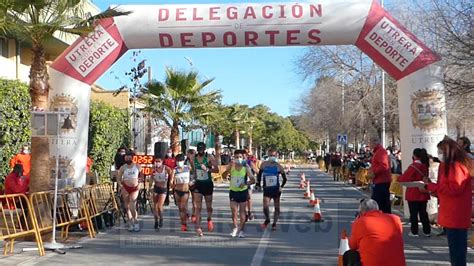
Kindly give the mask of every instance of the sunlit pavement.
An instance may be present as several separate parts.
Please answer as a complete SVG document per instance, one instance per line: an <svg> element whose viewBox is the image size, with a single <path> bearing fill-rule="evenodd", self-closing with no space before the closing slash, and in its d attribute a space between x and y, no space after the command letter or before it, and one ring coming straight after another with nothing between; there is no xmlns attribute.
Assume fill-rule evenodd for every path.
<svg viewBox="0 0 474 266"><path fill-rule="evenodd" d="M0 258L0 264L45 265L84 264L105 265L120 264L141 265L162 264L185 265L221 265L225 264L258 265L293 265L300 264L323 265L337 265L339 239L342 229L350 230L350 225L356 213L359 200L364 194L352 186L337 182L333 182L332 178L316 170L308 168L298 168L292 170L282 197L282 213L277 231L259 229L263 221L262 202L262 193L253 193L254 209L257 219L248 223L246 230L246 238L230 238L231 224L228 189L224 184L216 186L214 200L214 232L209 233L204 230L204 238L196 236L193 225L188 224L189 232L181 232L178 220L177 206L167 206L163 228L157 233L153 228L154 219L152 215L142 216L143 229L137 233L129 233L124 225L101 234L95 239L81 241L83 249L69 250L66 255L51 253L40 259L30 252ZM407 237L409 229L405 224L405 252L408 265L438 265L448 264L449 258L446 238L434 236L427 238L422 237L415 239ZM321 204L324 222L320 223L311 222L314 209L308 206L309 201L303 198L304 191L298 188L299 175L304 172ZM468 261L474 261L474 253L470 250Z"/></svg>

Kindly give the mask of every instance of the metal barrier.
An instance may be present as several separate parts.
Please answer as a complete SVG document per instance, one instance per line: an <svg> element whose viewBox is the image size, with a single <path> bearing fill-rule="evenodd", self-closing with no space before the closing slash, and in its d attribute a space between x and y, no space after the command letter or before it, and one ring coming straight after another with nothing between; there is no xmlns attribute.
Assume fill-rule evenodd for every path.
<svg viewBox="0 0 474 266"><path fill-rule="evenodd" d="M85 222L87 224L89 236L93 238L94 236L91 225L90 216L88 212L88 207L85 203L86 199L82 189L77 188L75 189L58 191L57 206L57 210L56 217L57 221L56 228L61 228L61 236L63 239L67 239L70 226ZM53 229L53 217L52 213L54 197L54 191L48 191L46 192L40 192L32 193L29 198L35 214L37 222L36 222L39 234L52 231Z"/></svg>
<svg viewBox="0 0 474 266"><path fill-rule="evenodd" d="M391 194L394 194L396 198L399 198L400 200L400 209L402 209L404 203L403 194L403 189L402 185L398 182L398 179L400 175L396 174L392 174L392 179L389 190ZM392 207L393 207L396 201L394 198L392 201Z"/></svg>
<svg viewBox="0 0 474 266"><path fill-rule="evenodd" d="M15 239L26 236L33 235L35 238L38 250L40 256L44 256L45 254L43 243L39 233L35 215L31 206L32 206L30 202L26 196L22 194L11 194L9 195L0 195L0 240L5 240L3 255L12 254L13 252Z"/></svg>
<svg viewBox="0 0 474 266"><path fill-rule="evenodd" d="M103 215L101 214L117 212L119 211L112 185L113 184L106 183L92 186L88 186L84 188L84 194L91 199L86 201L86 205L87 205L90 212L90 217L91 219ZM92 228L94 235L96 234L94 228Z"/></svg>
<svg viewBox="0 0 474 266"><path fill-rule="evenodd" d="M370 183L369 174L369 170L364 168L360 168L356 175L356 185L364 187L367 187Z"/></svg>

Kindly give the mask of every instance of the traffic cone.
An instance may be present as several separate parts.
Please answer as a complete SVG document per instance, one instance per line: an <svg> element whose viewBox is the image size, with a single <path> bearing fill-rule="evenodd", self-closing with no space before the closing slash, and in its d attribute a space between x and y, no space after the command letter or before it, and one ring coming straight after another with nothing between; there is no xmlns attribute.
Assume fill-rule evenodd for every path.
<svg viewBox="0 0 474 266"><path fill-rule="evenodd" d="M321 222L323 221L321 212L320 208L319 199L316 199L315 202L314 206L313 219L314 222Z"/></svg>
<svg viewBox="0 0 474 266"><path fill-rule="evenodd" d="M350 249L347 237L347 234L346 229L343 229L341 237L340 245L339 250L338 262L338 266L342 266L343 264L343 256L345 252L346 252Z"/></svg>
<svg viewBox="0 0 474 266"><path fill-rule="evenodd" d="M300 189L304 189L306 185L305 186L305 182L301 181L300 182L300 187L299 185Z"/></svg>
<svg viewBox="0 0 474 266"><path fill-rule="evenodd" d="M309 206L311 207L315 207L314 206L316 202L315 197L313 190L311 190L311 194L309 202Z"/></svg>
<svg viewBox="0 0 474 266"><path fill-rule="evenodd" d="M304 194L304 198L306 199L309 199L311 191L310 190L310 184L309 180L305 181L307 182L306 185L306 190Z"/></svg>
<svg viewBox="0 0 474 266"><path fill-rule="evenodd" d="M301 181L304 182L306 181L305 176L305 175L303 172L300 177Z"/></svg>

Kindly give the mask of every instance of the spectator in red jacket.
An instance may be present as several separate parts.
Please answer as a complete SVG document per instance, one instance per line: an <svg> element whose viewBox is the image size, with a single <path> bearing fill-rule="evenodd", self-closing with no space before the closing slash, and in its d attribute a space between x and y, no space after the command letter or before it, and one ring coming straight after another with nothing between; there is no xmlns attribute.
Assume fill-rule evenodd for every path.
<svg viewBox="0 0 474 266"><path fill-rule="evenodd" d="M402 233L403 230L400 218L398 216L390 214L385 214L379 211L377 202L371 199L363 199L360 205L360 215L353 223L349 242L350 250L344 254L344 260L345 266L351 260L355 257L359 257L363 266L402 266L406 265L404 251L404 247Z"/></svg>
<svg viewBox="0 0 474 266"><path fill-rule="evenodd" d="M25 144L22 148L21 152L15 155L10 161L10 168L13 169L16 164L22 164L23 168L23 171L26 176L29 176L31 167L31 156L29 151L29 147Z"/></svg>
<svg viewBox="0 0 474 266"><path fill-rule="evenodd" d="M379 207L382 212L387 213L391 213L390 193L389 190L391 182L391 168L387 150L380 144L380 140L377 138L373 138L370 142L370 146L372 149L374 154L371 161L371 170L374 174L373 183L374 185L372 193L372 198L377 202Z"/></svg>
<svg viewBox="0 0 474 266"><path fill-rule="evenodd" d="M23 168L22 164L16 164L14 167L12 172L6 177L5 182L5 194L24 194L28 193L29 189L29 184L30 180L29 175L24 175L23 172Z"/></svg>
<svg viewBox="0 0 474 266"><path fill-rule="evenodd" d="M418 237L418 218L419 216L423 227L423 234L429 237L431 232L430 222L426 208L430 196L427 190L414 187L407 188L405 196L408 203L410 214L411 231L408 236L414 237ZM423 181L429 174L429 158L426 150L418 148L413 151L413 162L402 175L398 179L399 182L404 182Z"/></svg>
<svg viewBox="0 0 474 266"><path fill-rule="evenodd" d="M429 179L425 180L427 189L431 192L436 193L440 201L440 206L438 212L438 223L445 228L448 240L451 264L454 265L466 265L467 247L467 240L468 230L471 226L472 191L471 188L471 177L474 173L473 165L466 152L452 139L446 137L438 145L438 158L441 163L438 170L438 183L431 183Z"/></svg>

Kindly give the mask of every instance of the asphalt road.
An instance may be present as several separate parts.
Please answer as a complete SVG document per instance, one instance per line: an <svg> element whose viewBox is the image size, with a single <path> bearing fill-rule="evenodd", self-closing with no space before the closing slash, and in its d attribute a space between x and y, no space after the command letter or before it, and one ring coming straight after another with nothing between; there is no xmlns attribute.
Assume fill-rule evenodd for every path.
<svg viewBox="0 0 474 266"><path fill-rule="evenodd" d="M142 216L143 229L136 233L129 233L124 225L100 234L97 238L82 240L83 249L69 250L66 255L51 253L41 258L35 257L24 261L18 260L17 254L15 264L30 265L72 265L83 264L106 265L150 265L154 264L193 265L294 265L302 264L317 265L337 265L339 239L343 229L350 231L350 226L358 207L359 199L365 195L355 188L340 182L333 182L331 178L316 170L308 168L298 168L291 171L288 184L282 195L282 212L278 229L274 231L261 229L259 225L263 222L262 201L262 193L253 193L255 220L248 223L246 230L246 238L230 238L231 220L228 193L228 187L222 185L215 188L214 197L214 217L215 229L213 233L206 232L204 223L204 237L200 238L195 233L191 224L188 232L181 232L177 209L173 204L166 209L164 227L157 233L153 228L153 215ZM405 225L405 251L409 265L442 265L447 263L449 259L446 238L437 237L413 239L406 236L409 228ZM304 191L298 188L299 176L303 172L310 181L317 198L321 199L321 207L324 221L320 223L311 222L314 209L308 206L308 200L303 199ZM474 262L474 256L470 250L469 260ZM9 263L8 259L4 260L0 259L0 263Z"/></svg>

